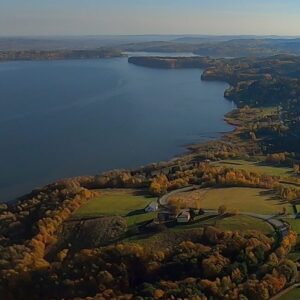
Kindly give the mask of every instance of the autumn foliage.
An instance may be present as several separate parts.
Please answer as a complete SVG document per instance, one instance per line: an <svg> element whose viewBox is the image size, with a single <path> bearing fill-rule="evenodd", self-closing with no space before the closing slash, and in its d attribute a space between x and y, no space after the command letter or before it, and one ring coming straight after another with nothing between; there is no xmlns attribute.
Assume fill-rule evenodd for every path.
<svg viewBox="0 0 300 300"><path fill-rule="evenodd" d="M46 269L50 267L49 263L45 258L48 248L57 242L56 233L60 225L78 208L84 203L96 195L95 193L83 188L75 181L65 181L48 186L41 190L34 193L32 197L26 200L21 201L1 212L0 217L0 230L1 240L0 255L2 259L0 261L0 292L3 287L9 287L11 283L15 278L32 270ZM19 230L20 234L16 234Z"/></svg>
<svg viewBox="0 0 300 300"><path fill-rule="evenodd" d="M73 254L66 251L59 254L60 260L51 262L48 268L36 268L27 271L26 275L15 277L13 281L2 281L2 294L8 299L23 299L19 289L26 289L28 297L33 300L39 299L38 295L44 295L42 299L92 299L135 299L174 299L181 298L206 300L212 297L219 299L242 299L265 300L276 294L286 286L294 281L297 273L296 267L294 263L286 259L286 255L296 239L295 233L291 231L287 234L277 248L275 239L255 231L241 232L222 231L213 227L208 227L204 229L200 229L189 239L174 245L170 248L164 248L153 251L139 244L133 243L123 243L95 249L85 249ZM277 252L282 247L284 251ZM17 288L11 290L12 285Z"/></svg>

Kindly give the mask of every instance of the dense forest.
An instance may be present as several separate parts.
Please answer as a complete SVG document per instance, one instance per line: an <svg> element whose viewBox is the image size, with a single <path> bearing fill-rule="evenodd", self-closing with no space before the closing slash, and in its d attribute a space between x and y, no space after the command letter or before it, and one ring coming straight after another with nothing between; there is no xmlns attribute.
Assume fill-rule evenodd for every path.
<svg viewBox="0 0 300 300"><path fill-rule="evenodd" d="M2 205L0 217L1 269L0 292L7 299L24 299L22 290L27 289L31 299L54 299L58 298L75 299L98 295L99 299L161 299L169 299L169 297L197 297L194 299L205 299L209 296L213 296L217 299L267 299L295 280L297 275L297 268L295 263L286 258L296 240L296 234L290 230L283 238L279 236L269 237L255 231L244 233L221 231L213 227L199 228L178 244L174 243L172 248L151 250L134 243L116 243L106 247L77 250L70 245L58 252L52 251L59 240L57 233L62 225L78 208L96 195L92 190L110 187L146 187L152 194L159 195L190 184L198 184L204 186L231 186L262 187L268 189L276 189L283 199L288 198L290 191L283 188L276 177L222 167L213 167L206 163L201 163L164 175L154 176L143 169L136 171L113 171L99 176L81 177L55 183L33 192L12 205Z"/></svg>

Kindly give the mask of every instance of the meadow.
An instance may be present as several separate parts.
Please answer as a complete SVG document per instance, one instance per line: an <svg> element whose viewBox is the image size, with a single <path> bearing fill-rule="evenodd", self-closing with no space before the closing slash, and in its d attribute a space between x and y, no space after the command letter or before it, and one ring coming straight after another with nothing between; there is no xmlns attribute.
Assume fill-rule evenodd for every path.
<svg viewBox="0 0 300 300"><path fill-rule="evenodd" d="M293 175L292 168L278 166L273 166L264 164L261 162L242 160L222 160L217 162L212 163L212 165L229 167L232 168L243 169L247 171L252 172L260 173L272 176L277 176L284 177Z"/></svg>
<svg viewBox="0 0 300 300"><path fill-rule="evenodd" d="M295 288L283 295L276 299L281 300L295 300L300 299L300 287L296 287L298 288Z"/></svg>
<svg viewBox="0 0 300 300"><path fill-rule="evenodd" d="M263 189L256 188L232 187L230 188L207 188L194 191L176 194L174 197L182 198L191 199L199 198L201 207L205 209L218 209L221 205L225 205L228 210L237 210L241 212L248 212L262 214L275 214L281 212L285 206L287 212L292 212L292 208L290 204L284 203L271 191Z"/></svg>
<svg viewBox="0 0 300 300"><path fill-rule="evenodd" d="M257 230L262 232L265 234L270 234L274 231L272 226L266 222L250 216L240 215L235 215L222 218L216 217L199 223L183 225L178 225L170 230L179 232L183 230L194 229L201 227L210 225L218 228L221 230L236 231Z"/></svg>
<svg viewBox="0 0 300 300"><path fill-rule="evenodd" d="M141 234L129 237L123 241L128 242L137 243L147 247L147 248L152 250L157 251L163 248L171 248L175 245L179 244L180 242L189 239L193 239L193 236L203 230L207 226L213 226L219 228L220 230L237 231L256 230L268 235L272 235L274 232L272 226L262 220L257 219L253 217L240 215L236 215L223 218L217 217L201 221L195 223L178 225L161 231L161 232L146 234Z"/></svg>
<svg viewBox="0 0 300 300"><path fill-rule="evenodd" d="M80 219L104 216L113 216L118 215L126 218L128 227L129 226L153 219L156 215L156 213L144 213L144 208L149 204L157 199L150 196L139 191L132 189L110 189L106 190L102 190L99 195L82 206L78 209L72 217L76 219Z"/></svg>

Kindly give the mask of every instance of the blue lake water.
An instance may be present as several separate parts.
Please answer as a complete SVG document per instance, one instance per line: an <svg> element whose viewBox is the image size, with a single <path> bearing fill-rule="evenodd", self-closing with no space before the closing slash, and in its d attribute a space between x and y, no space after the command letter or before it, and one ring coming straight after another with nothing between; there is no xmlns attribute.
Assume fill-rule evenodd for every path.
<svg viewBox="0 0 300 300"><path fill-rule="evenodd" d="M96 174L108 169L135 167L149 163L167 159L184 151L184 145L217 137L219 133L232 129L223 120L224 114L233 108L233 104L222 97L227 84L219 82L200 82L201 70L192 69L176 70L150 69L129 64L126 58L115 59L38 62L9 62L0 64L0 106L0 201L5 201L28 192L32 189L63 177L91 174Z"/></svg>

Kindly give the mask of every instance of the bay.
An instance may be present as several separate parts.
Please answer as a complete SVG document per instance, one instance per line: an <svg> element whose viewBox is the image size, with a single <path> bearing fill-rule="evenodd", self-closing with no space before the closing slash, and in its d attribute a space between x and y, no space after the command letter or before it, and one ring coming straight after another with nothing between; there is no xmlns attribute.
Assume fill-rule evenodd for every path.
<svg viewBox="0 0 300 300"><path fill-rule="evenodd" d="M231 130L230 126L223 121L224 115L234 107L232 103L224 99L223 94L228 84L220 82L202 82L200 78L202 71L197 69L165 70L140 67L128 63L126 57L113 59L85 60L7 62L0 65L0 201L8 201L33 189L61 178L80 175L95 174L114 168L131 168L150 163L168 159L185 150L184 145L219 137L220 133Z"/></svg>

